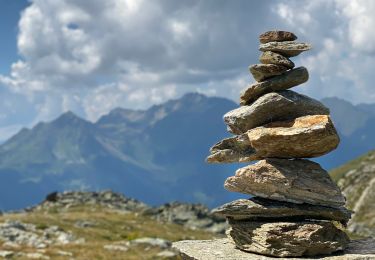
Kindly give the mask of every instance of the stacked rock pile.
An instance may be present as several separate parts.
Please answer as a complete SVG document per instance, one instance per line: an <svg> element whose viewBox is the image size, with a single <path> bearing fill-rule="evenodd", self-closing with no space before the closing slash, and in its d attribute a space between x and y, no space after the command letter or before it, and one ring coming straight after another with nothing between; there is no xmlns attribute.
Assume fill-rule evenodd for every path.
<svg viewBox="0 0 375 260"><path fill-rule="evenodd" d="M213 163L250 162L259 159L257 163L246 166L236 171L235 175L227 179L224 186L227 190L252 195L256 197L233 201L214 210L217 214L227 217L230 227L226 234L240 250L272 256L284 257L329 254L346 248L349 239L342 229L351 217L351 212L344 208L345 199L340 190L330 178L328 173L318 164L307 159L327 154L338 146L340 140L329 115L329 109L319 102L309 97L299 94L288 89L308 81L308 70L303 67L294 68L294 63L288 59L312 48L310 44L296 42L297 37L292 32L278 31L270 31L260 35L261 64L251 65L249 70L257 82L251 85L240 95L240 107L224 115L224 120L228 127L228 131L236 135L218 142L211 149L207 161Z"/></svg>

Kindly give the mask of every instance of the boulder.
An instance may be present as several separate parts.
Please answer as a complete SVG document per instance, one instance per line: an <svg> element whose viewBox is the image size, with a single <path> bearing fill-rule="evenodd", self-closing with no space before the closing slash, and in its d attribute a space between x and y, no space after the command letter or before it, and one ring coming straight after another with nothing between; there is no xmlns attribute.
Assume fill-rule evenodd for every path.
<svg viewBox="0 0 375 260"><path fill-rule="evenodd" d="M317 163L308 160L302 159L289 160L285 159L265 159L237 170L235 175L226 179L224 186L228 191L236 192L282 201L290 202L299 204L306 203L316 205L339 208L345 205L345 198L338 187L330 178L329 174Z"/></svg>
<svg viewBox="0 0 375 260"><path fill-rule="evenodd" d="M277 42L284 41L293 41L297 39L297 37L294 33L285 31L280 31L276 30L274 31L268 31L264 33L263 33L259 36L259 40L261 43L265 43L277 41Z"/></svg>
<svg viewBox="0 0 375 260"><path fill-rule="evenodd" d="M290 121L280 122L276 122L252 129L241 135L224 139L213 146L210 150L210 154L207 158L207 162L217 163L247 162L270 157L285 158L311 158L320 156L328 153L333 150L338 146L340 139L329 116L325 115L308 116L300 117Z"/></svg>
<svg viewBox="0 0 375 260"><path fill-rule="evenodd" d="M349 242L349 238L343 231L339 229L330 221L312 221L290 222L263 222L245 221L229 220L230 228L227 233L229 238L233 239L236 246L242 250L259 254L280 257L292 257L307 256L326 255L338 251L344 250L347 246Z"/></svg>
<svg viewBox="0 0 375 260"><path fill-rule="evenodd" d="M270 64L254 64L256 65L251 65L249 68L250 73L252 74L255 80L259 82L271 77L275 76L280 75L288 70L289 69L285 67L280 65Z"/></svg>
<svg viewBox="0 0 375 260"><path fill-rule="evenodd" d="M351 217L351 212L344 208L334 208L321 206L317 206L305 203L301 204L297 204L288 202L284 202L267 199L259 197L254 197L249 199L239 199L223 205L212 210L212 213L221 216L237 220L251 220L255 221L264 219L268 219L273 221L290 220L294 219L301 220L311 219L326 220L332 220L341 222L345 226Z"/></svg>
<svg viewBox="0 0 375 260"><path fill-rule="evenodd" d="M316 100L289 90L286 90L278 92L273 92L263 95L250 105L237 108L225 114L223 118L228 127L228 131L235 134L241 134L253 128L277 121L290 120L303 116L310 115L328 115L330 110L323 105L323 104Z"/></svg>
<svg viewBox="0 0 375 260"><path fill-rule="evenodd" d="M258 254L247 252L237 249L230 240L226 238L221 239L207 240L190 240L180 241L173 243L173 248L180 251L181 259L190 260L300 260L301 258L278 258L267 256L261 256ZM375 239L363 239L361 240L351 241L345 250L330 256L320 256L319 259L324 260L366 260L375 259ZM316 257L306 257L302 260L316 260Z"/></svg>
<svg viewBox="0 0 375 260"><path fill-rule="evenodd" d="M284 66L290 69L294 68L295 64L288 58L283 56L282 55L275 52L267 51L261 54L259 58L259 61L264 64L272 64Z"/></svg>
<svg viewBox="0 0 375 260"><path fill-rule="evenodd" d="M294 87L303 83L307 81L309 77L308 70L304 67L300 67L288 71L278 76L276 76L264 81L255 83L246 88L241 94L240 99L240 105L246 105L250 104L256 100L263 95L267 93L284 90ZM264 79L266 74L261 75L259 67L257 67L257 77L254 76L255 79ZM262 66L273 66L269 64ZM278 65L273 65L274 66Z"/></svg>
<svg viewBox="0 0 375 260"><path fill-rule="evenodd" d="M313 47L309 44L305 43L300 43L292 41L284 41L282 42L269 42L264 44L260 44L259 49L261 51L270 51L275 52L287 57L291 57L296 56L305 51L307 51L311 49Z"/></svg>

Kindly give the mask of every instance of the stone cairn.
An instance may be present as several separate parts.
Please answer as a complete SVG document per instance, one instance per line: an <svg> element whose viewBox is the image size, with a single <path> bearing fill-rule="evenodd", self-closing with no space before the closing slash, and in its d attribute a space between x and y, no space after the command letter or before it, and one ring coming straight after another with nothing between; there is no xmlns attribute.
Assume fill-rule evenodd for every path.
<svg viewBox="0 0 375 260"><path fill-rule="evenodd" d="M229 191L252 195L251 199L241 199L225 204L214 210L216 214L227 217L230 227L226 234L240 250L269 256L288 257L322 255L345 249L349 241L347 235L342 231L352 214L344 207L345 199L340 190L331 179L329 175L319 164L306 159L320 156L328 153L336 148L340 141L329 114L329 109L316 100L288 89L308 81L308 70L304 67L294 68L294 63L288 59L312 48L310 44L296 42L297 37L292 32L278 31L270 31L260 35L260 64L250 66L249 70L257 82L251 85L240 95L240 107L231 111L224 115L224 120L228 127L228 131L236 135L218 142L211 149L207 161L213 163L249 162L259 160L254 164L248 165L237 170L235 174L226 180L224 186Z"/></svg>

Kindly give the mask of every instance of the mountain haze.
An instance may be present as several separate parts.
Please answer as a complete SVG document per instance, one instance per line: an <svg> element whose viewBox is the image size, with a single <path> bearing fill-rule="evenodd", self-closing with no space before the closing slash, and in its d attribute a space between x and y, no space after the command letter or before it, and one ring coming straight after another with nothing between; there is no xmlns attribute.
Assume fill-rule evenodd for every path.
<svg viewBox="0 0 375 260"><path fill-rule="evenodd" d="M115 109L94 123L81 119L71 112L66 113L50 123L40 123L31 129L23 129L0 147L0 209L21 208L40 201L45 195L53 190L68 190L87 189L91 190L112 189L151 204L159 204L173 200L202 202L212 207L240 196L224 191L223 184L226 177L233 174L239 165L228 164L224 165L208 165L204 161L210 147L219 140L230 135L226 130L222 117L224 113L237 107L233 101L223 98L209 97L193 93L160 105L153 106L146 110L132 110L120 108ZM375 128L375 114L371 105L361 105L355 106L346 101L334 98L322 100L330 109L342 141L338 149L329 155L316 159L327 169L331 169L375 147L375 139L372 133Z"/></svg>

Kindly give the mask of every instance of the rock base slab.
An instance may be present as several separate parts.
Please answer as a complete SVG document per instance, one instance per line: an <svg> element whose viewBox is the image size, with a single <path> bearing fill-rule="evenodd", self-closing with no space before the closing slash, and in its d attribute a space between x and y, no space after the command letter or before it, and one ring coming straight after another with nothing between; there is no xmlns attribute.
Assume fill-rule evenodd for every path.
<svg viewBox="0 0 375 260"><path fill-rule="evenodd" d="M264 255L280 257L294 257L323 255L329 255L335 252L341 251L345 249L349 241L348 237L343 231L339 229L330 221L312 221L290 222L268 222L238 221L229 219L229 224L231 227L227 232L228 238L232 238L237 247L245 251Z"/></svg>
<svg viewBox="0 0 375 260"><path fill-rule="evenodd" d="M324 256L311 258L279 258L259 255L242 251L236 248L234 244L227 238L222 239L208 240L189 240L176 242L171 246L179 251L183 259L188 260L270 260L274 259L285 260L294 260L298 259L311 260L317 259L332 260L375 260L375 239L368 239L351 241L345 251L328 256Z"/></svg>

